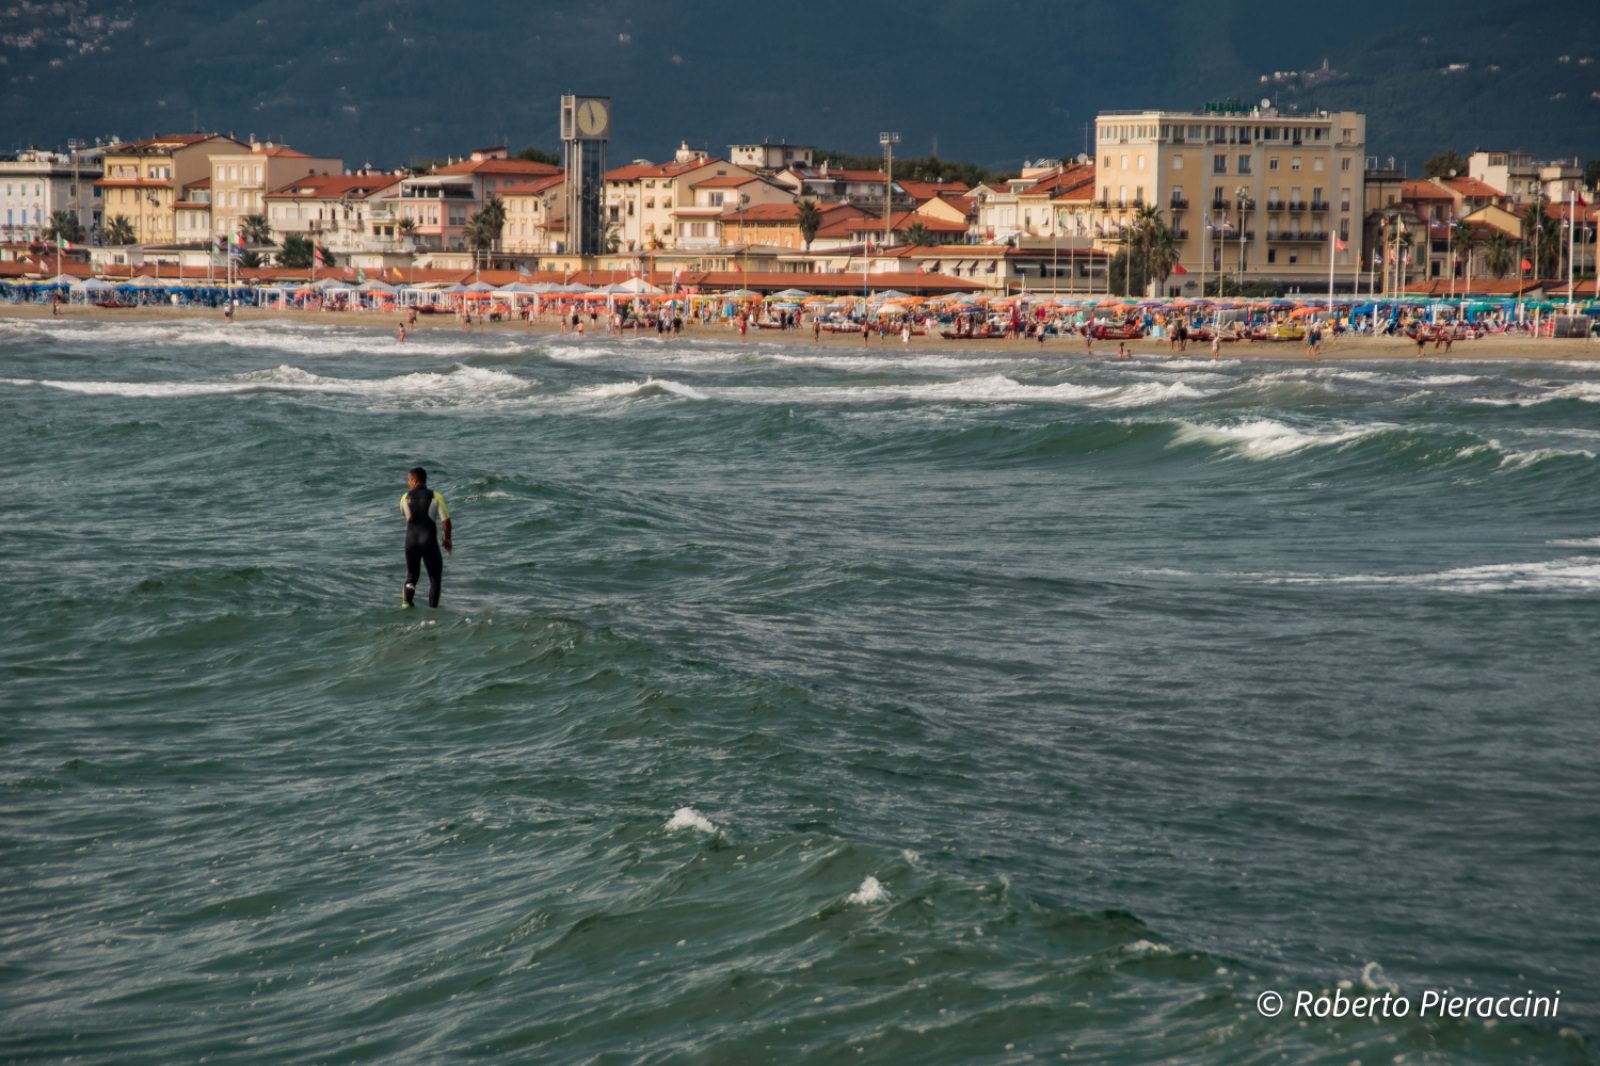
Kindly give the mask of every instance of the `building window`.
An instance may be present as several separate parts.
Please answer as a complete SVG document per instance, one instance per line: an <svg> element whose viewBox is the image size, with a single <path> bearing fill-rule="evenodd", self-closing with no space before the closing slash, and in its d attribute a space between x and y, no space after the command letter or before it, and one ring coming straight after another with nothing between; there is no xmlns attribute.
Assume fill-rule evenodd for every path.
<svg viewBox="0 0 1600 1066"><path fill-rule="evenodd" d="M1213 161L1213 170L1214 174L1227 174L1227 156L1224 154L1215 154Z"/></svg>
<svg viewBox="0 0 1600 1066"><path fill-rule="evenodd" d="M1267 264L1276 264L1277 250L1273 248L1269 248L1267 251Z"/></svg>
<svg viewBox="0 0 1600 1066"><path fill-rule="evenodd" d="M1174 155L1172 161L1172 170L1182 170L1184 158L1182 155Z"/></svg>
<svg viewBox="0 0 1600 1066"><path fill-rule="evenodd" d="M1273 157L1268 160L1268 170L1274 172L1279 171L1280 161L1278 157Z"/></svg>
<svg viewBox="0 0 1600 1066"><path fill-rule="evenodd" d="M1142 171L1146 168L1146 156L1142 153L1137 156L1137 165L1139 170Z"/></svg>
<svg viewBox="0 0 1600 1066"><path fill-rule="evenodd" d="M1298 252L1291 250L1288 254L1288 261L1290 265L1296 265L1298 262Z"/></svg>
<svg viewBox="0 0 1600 1066"><path fill-rule="evenodd" d="M1341 160L1341 171L1348 172L1351 168L1351 161L1348 157Z"/></svg>
<svg viewBox="0 0 1600 1066"><path fill-rule="evenodd" d="M1301 170L1301 157L1292 157L1291 162L1290 169L1297 172Z"/></svg>
<svg viewBox="0 0 1600 1066"><path fill-rule="evenodd" d="M1316 172L1320 172L1324 170L1324 159L1320 156L1313 159L1313 170Z"/></svg>
<svg viewBox="0 0 1600 1066"><path fill-rule="evenodd" d="M1242 154L1238 156L1238 173L1242 175L1247 175L1251 173L1251 156Z"/></svg>
<svg viewBox="0 0 1600 1066"><path fill-rule="evenodd" d="M1120 169L1126 171L1128 168L1128 154L1123 154L1119 156L1120 164Z"/></svg>

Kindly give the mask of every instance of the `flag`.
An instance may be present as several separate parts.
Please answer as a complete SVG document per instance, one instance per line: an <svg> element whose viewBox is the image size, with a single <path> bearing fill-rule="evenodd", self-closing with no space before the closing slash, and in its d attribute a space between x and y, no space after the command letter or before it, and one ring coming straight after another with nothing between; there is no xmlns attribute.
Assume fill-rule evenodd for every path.
<svg viewBox="0 0 1600 1066"><path fill-rule="evenodd" d="M1335 235L1334 238L1335 251L1341 251L1346 250L1347 246L1346 242Z"/></svg>
<svg viewBox="0 0 1600 1066"><path fill-rule="evenodd" d="M1525 271L1530 271L1533 269L1533 265L1531 261L1525 258L1521 263L1521 269Z"/></svg>
<svg viewBox="0 0 1600 1066"><path fill-rule="evenodd" d="M1382 264L1382 257L1380 251L1374 250L1372 257L1372 265L1375 267Z"/></svg>
<svg viewBox="0 0 1600 1066"><path fill-rule="evenodd" d="M328 255L320 245L314 246L314 258L317 264L325 267L329 265L330 261Z"/></svg>
<svg viewBox="0 0 1600 1066"><path fill-rule="evenodd" d="M58 251L67 251L72 250L76 247L72 242L68 241L62 236L58 234L57 241Z"/></svg>
<svg viewBox="0 0 1600 1066"><path fill-rule="evenodd" d="M242 233L236 233L230 237L229 244L229 255L235 259L242 259L245 249Z"/></svg>
<svg viewBox="0 0 1600 1066"><path fill-rule="evenodd" d="M357 266L356 278L357 284L364 284L367 279L365 273L364 268Z"/></svg>
<svg viewBox="0 0 1600 1066"><path fill-rule="evenodd" d="M1189 273L1181 263L1174 265L1174 274L1183 275Z"/></svg>

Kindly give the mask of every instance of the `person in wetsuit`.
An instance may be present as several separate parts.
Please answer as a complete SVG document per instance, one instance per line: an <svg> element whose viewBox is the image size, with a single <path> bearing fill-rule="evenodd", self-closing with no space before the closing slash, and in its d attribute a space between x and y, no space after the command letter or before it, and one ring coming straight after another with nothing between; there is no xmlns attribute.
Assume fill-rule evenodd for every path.
<svg viewBox="0 0 1600 1066"><path fill-rule="evenodd" d="M427 474L424 468L418 467L408 471L408 491L401 497L400 507L407 520L405 551L407 572L403 595L403 606L413 607L413 597L422 566L426 567L430 583L428 602L431 608L439 605L442 571L439 531L442 525L442 545L445 552L453 552L451 518L443 496L427 487Z"/></svg>

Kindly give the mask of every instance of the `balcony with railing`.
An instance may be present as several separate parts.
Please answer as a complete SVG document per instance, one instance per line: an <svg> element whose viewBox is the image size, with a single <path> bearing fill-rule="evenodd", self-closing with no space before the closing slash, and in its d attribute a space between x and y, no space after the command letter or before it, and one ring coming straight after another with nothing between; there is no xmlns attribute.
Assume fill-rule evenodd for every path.
<svg viewBox="0 0 1600 1066"><path fill-rule="evenodd" d="M1294 211L1303 211L1306 207L1305 201L1297 199L1290 199L1288 206L1289 210Z"/></svg>
<svg viewBox="0 0 1600 1066"><path fill-rule="evenodd" d="M1266 209L1270 211L1279 211L1284 210L1286 205L1284 200L1279 199L1269 199L1266 203Z"/></svg>
<svg viewBox="0 0 1600 1066"><path fill-rule="evenodd" d="M1189 208L1189 200L1182 197L1175 196L1170 199L1169 204L1170 209L1175 210L1183 210Z"/></svg>
<svg viewBox="0 0 1600 1066"><path fill-rule="evenodd" d="M1313 199L1308 208L1313 212L1327 212L1330 208L1330 204L1326 201Z"/></svg>
<svg viewBox="0 0 1600 1066"><path fill-rule="evenodd" d="M1267 234L1268 242L1287 243L1300 243L1323 242L1328 241L1328 233L1324 231L1308 231L1293 230Z"/></svg>

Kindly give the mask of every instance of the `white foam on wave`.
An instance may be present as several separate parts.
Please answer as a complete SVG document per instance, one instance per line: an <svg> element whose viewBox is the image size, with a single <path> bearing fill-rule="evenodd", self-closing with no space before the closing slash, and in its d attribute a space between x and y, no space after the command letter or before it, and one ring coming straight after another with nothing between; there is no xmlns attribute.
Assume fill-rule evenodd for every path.
<svg viewBox="0 0 1600 1066"><path fill-rule="evenodd" d="M526 338L504 334L455 334L435 329L411 331L405 344L396 343L392 325L399 322L397 317L367 319L367 328L347 322L269 322L229 324L216 318L118 323L104 320L41 324L23 319L33 328L21 331L36 335L87 341L99 348L112 344L156 344L165 348L223 346L246 350L264 350L296 355L319 356L388 354L410 356L434 356L459 359L525 346Z"/></svg>
<svg viewBox="0 0 1600 1066"><path fill-rule="evenodd" d="M1485 593L1515 591L1592 592L1600 589L1600 556L1579 556L1552 561L1486 565L1415 574L1309 575L1291 575L1266 578L1267 583L1291 585L1340 585L1418 587L1458 593Z"/></svg>
<svg viewBox="0 0 1600 1066"><path fill-rule="evenodd" d="M1548 460L1567 458L1579 458L1591 460L1596 459L1596 453L1585 449L1538 448L1527 451L1511 451L1504 455L1499 465L1500 468L1520 469L1527 468Z"/></svg>
<svg viewBox="0 0 1600 1066"><path fill-rule="evenodd" d="M1159 364L1166 369L1212 371L1223 368L1236 368L1243 365L1241 360L1179 357L1158 360Z"/></svg>
<svg viewBox="0 0 1600 1066"><path fill-rule="evenodd" d="M648 378L641 382L627 382L609 383L578 387L572 391L571 395L597 400L630 399L657 396L671 396L695 400L707 400L707 395L689 386L667 379Z"/></svg>
<svg viewBox="0 0 1600 1066"><path fill-rule="evenodd" d="M667 379L585 386L573 390L571 395L589 399L613 399L655 395L666 395L742 403L783 405L870 404L899 401L916 401L940 404L973 404L996 403L1039 404L1061 403L1108 407L1137 407L1208 395L1181 383L1140 382L1132 385L1090 386L1067 383L1051 385L1024 384L1002 374L945 382L863 386L748 386L692 388Z"/></svg>
<svg viewBox="0 0 1600 1066"><path fill-rule="evenodd" d="M1492 406L1535 406L1560 400L1573 399L1590 403L1600 403L1600 383L1590 382L1575 382L1551 388L1539 395L1515 397L1471 397L1468 402Z"/></svg>
<svg viewBox="0 0 1600 1066"><path fill-rule="evenodd" d="M1600 548L1600 536L1588 538L1573 538L1552 540L1548 542L1551 546L1574 548Z"/></svg>
<svg viewBox="0 0 1600 1066"><path fill-rule="evenodd" d="M374 379L326 378L286 364L276 368L239 374L227 379L209 381L143 382L5 379L8 384L33 385L89 395L110 395L135 398L184 398L265 392L346 394L380 396L441 396L453 399L520 392L537 387L541 382L500 371L457 364L446 372L421 372Z"/></svg>
<svg viewBox="0 0 1600 1066"><path fill-rule="evenodd" d="M866 876L858 889L846 897L846 902L856 905L867 905L880 902L888 899L889 895L887 888L874 876Z"/></svg>
<svg viewBox="0 0 1600 1066"><path fill-rule="evenodd" d="M1339 446L1385 430L1388 426L1342 427L1319 432L1302 430L1272 419L1253 419L1234 424L1192 423L1182 421L1171 445L1199 443L1226 448L1241 457L1254 460L1278 458L1312 447Z"/></svg>
<svg viewBox="0 0 1600 1066"><path fill-rule="evenodd" d="M669 820L665 823L664 827L668 832L689 829L708 834L716 834L717 826L702 814L689 805L677 809Z"/></svg>

